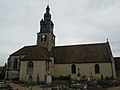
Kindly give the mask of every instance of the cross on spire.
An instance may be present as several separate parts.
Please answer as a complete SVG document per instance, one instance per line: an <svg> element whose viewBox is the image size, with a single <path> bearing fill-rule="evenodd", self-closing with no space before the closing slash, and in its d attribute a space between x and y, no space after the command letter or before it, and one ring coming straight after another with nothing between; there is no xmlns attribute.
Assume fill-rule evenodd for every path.
<svg viewBox="0 0 120 90"><path fill-rule="evenodd" d="M48 1L48 7L49 5L49 0Z"/></svg>

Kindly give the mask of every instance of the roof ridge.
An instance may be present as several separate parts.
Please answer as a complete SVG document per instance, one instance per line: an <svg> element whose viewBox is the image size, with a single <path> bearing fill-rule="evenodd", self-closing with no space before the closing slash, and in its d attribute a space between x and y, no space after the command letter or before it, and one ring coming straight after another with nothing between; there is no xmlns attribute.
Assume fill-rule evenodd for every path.
<svg viewBox="0 0 120 90"><path fill-rule="evenodd" d="M28 46L23 46L26 47L33 47L37 45L30 45Z"/></svg>
<svg viewBox="0 0 120 90"><path fill-rule="evenodd" d="M42 46L36 45L31 45L29 46L25 46L22 48L26 47L24 48L31 47L39 47L44 49L48 49Z"/></svg>
<svg viewBox="0 0 120 90"><path fill-rule="evenodd" d="M79 46L83 46L92 45L96 45L107 44L106 42L102 43L94 43L86 44L82 44L70 45L66 45L60 46L56 46L53 48L62 47L66 47Z"/></svg>

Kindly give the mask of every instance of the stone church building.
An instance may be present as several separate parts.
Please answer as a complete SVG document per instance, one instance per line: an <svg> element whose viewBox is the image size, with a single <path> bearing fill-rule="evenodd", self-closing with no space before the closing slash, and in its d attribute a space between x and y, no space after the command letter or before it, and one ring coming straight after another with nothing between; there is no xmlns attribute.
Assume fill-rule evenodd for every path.
<svg viewBox="0 0 120 90"><path fill-rule="evenodd" d="M30 80L31 80L36 83L39 77L39 81L45 81L46 79L46 75L49 74L50 74L55 77L63 76L67 76L70 75L72 79L77 79L78 72L79 74L80 72L80 76L86 76L87 78L91 77L94 79L100 79L102 74L104 78L105 76L112 77L110 76L116 77L116 74L114 61L111 49L108 41L100 43L87 44L77 45L55 46L55 36L53 32L54 25L51 19L50 9L49 6L47 6L46 11L44 15L44 17L40 22L40 32L37 33L37 41L36 45L29 46L25 46L10 55L7 62L6 79L17 79L28 82Z"/></svg>

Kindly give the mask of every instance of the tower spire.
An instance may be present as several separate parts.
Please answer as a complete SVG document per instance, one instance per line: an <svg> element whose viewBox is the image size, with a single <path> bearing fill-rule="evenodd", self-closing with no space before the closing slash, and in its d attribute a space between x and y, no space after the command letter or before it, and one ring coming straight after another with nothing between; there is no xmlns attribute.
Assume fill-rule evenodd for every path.
<svg viewBox="0 0 120 90"><path fill-rule="evenodd" d="M51 20L51 18L50 9L48 5L47 4L46 13L44 15L44 20L47 21Z"/></svg>
<svg viewBox="0 0 120 90"><path fill-rule="evenodd" d="M44 13L44 17L40 22L40 31L37 35L37 45L39 45L48 49L49 52L51 50L54 45L55 47L55 34L54 36L53 31L54 25L51 19L51 17L49 5L47 5L45 15Z"/></svg>

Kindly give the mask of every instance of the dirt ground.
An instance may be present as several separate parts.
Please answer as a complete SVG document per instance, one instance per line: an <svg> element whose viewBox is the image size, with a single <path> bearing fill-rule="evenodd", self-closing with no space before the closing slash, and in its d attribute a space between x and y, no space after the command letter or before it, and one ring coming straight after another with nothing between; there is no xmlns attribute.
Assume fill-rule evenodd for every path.
<svg viewBox="0 0 120 90"><path fill-rule="evenodd" d="M17 90L15 89L22 90L31 90L31 89L29 87L25 86L17 85L19 84L10 83L10 86L13 87L13 90ZM32 90L45 90L46 89L39 88L39 86L35 86L31 88L33 89Z"/></svg>
<svg viewBox="0 0 120 90"><path fill-rule="evenodd" d="M107 89L108 90L120 90L120 86L116 87L112 87Z"/></svg>
<svg viewBox="0 0 120 90"><path fill-rule="evenodd" d="M13 90L17 90L15 89L22 90L31 90L29 87L18 85L19 84L10 83L10 86L14 87L13 88ZM89 90L120 90L120 86L116 87L113 87L105 89L106 88L99 88L91 87L87 89ZM32 90L49 90L50 89L42 88L38 87L40 86L34 86L33 85Z"/></svg>

